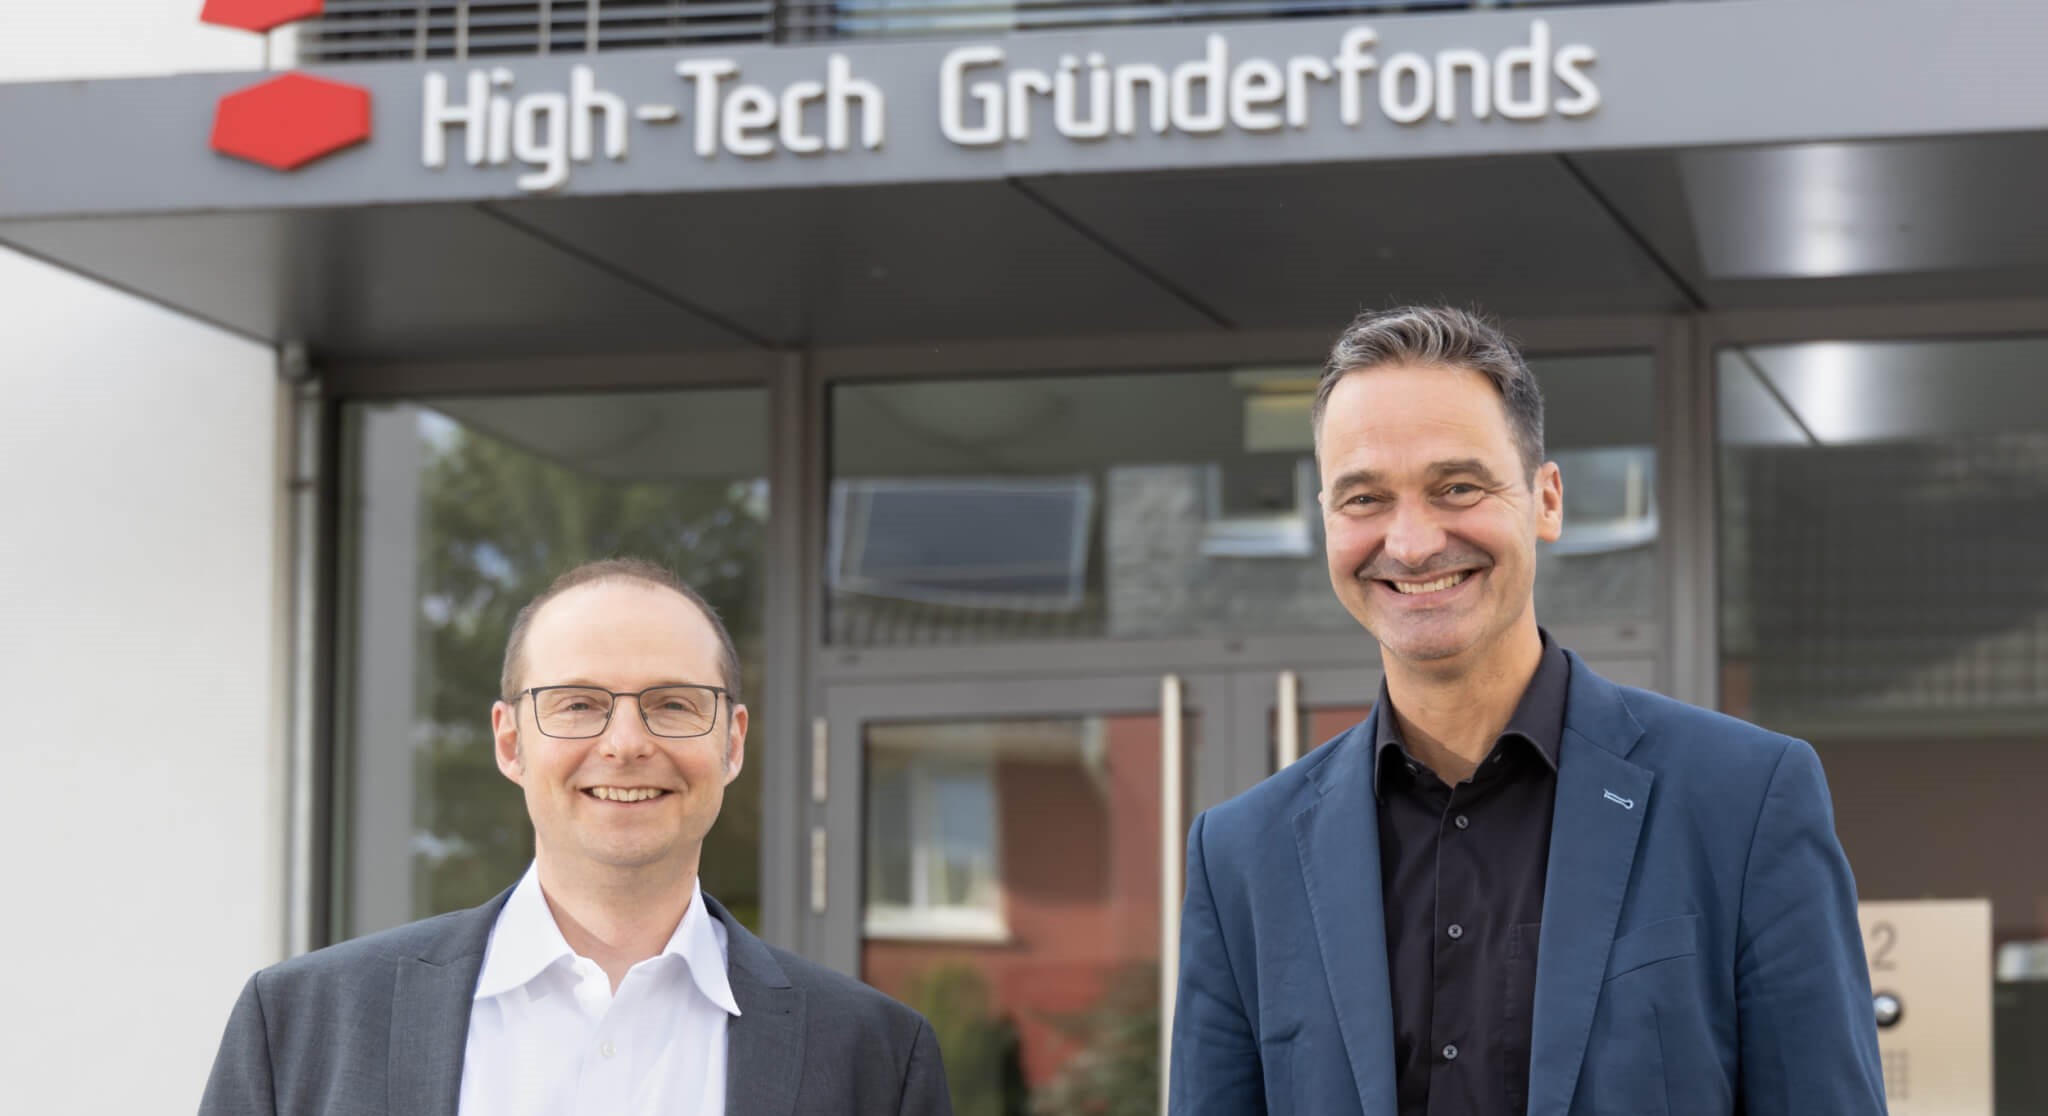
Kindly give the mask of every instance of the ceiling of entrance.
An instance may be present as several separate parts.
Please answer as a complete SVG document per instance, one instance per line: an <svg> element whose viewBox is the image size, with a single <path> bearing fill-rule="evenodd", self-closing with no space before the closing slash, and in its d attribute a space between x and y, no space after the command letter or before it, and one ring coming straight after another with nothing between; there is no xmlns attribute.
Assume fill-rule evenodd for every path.
<svg viewBox="0 0 2048 1116"><path fill-rule="evenodd" d="M2048 135L2013 135L1901 142L1264 168L1230 173L1070 176L971 183L22 222L0 225L2 242L257 339L300 343L328 362L764 349L893 342L1335 327L1361 307L1422 298L1480 305L1510 318L2038 295L2048 287L2048 218L2036 196L2048 173Z"/></svg>

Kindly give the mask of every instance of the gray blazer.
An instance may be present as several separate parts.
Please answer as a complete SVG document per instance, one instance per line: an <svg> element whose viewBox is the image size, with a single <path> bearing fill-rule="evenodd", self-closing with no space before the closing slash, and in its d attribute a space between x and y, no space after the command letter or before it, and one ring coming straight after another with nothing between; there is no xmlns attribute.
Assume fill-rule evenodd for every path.
<svg viewBox="0 0 2048 1116"><path fill-rule="evenodd" d="M472 1001L491 930L510 890L478 908L448 914L323 949L258 972L245 986L233 1011L200 1106L201 1116L456 1116ZM729 1116L950 1116L951 1108L936 1038L922 1016L864 984L761 942L707 894L706 903L728 932L729 981L741 1014L729 1023L726 1110Z"/></svg>

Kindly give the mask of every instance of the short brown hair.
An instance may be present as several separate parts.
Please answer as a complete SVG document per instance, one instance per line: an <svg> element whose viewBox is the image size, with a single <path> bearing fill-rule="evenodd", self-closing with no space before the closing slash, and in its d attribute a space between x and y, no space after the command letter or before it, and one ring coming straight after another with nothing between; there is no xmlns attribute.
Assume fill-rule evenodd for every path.
<svg viewBox="0 0 2048 1116"><path fill-rule="evenodd" d="M634 581L676 593L698 608L710 623L720 640L722 682L735 706L741 703L739 659L734 641L716 610L702 595L661 564L641 558L624 556L588 561L563 573L518 612L508 636L501 674L501 697L508 702L516 702L516 691L524 669L523 659L524 645L532 620L546 604L569 590L589 584L611 581Z"/></svg>
<svg viewBox="0 0 2048 1116"><path fill-rule="evenodd" d="M1478 313L1444 306L1405 306L1382 311L1369 311L1354 319L1334 345L1320 377L1311 415L1318 448L1322 421L1329 399L1339 381L1351 373L1392 365L1416 365L1466 369L1484 375L1498 391L1525 471L1531 480L1544 460L1544 405L1539 385L1516 346L1497 325Z"/></svg>

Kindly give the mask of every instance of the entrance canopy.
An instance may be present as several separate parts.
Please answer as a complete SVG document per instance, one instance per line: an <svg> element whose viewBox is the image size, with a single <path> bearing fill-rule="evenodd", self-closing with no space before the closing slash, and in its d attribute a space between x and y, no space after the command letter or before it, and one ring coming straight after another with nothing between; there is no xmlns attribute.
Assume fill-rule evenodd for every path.
<svg viewBox="0 0 2048 1116"><path fill-rule="evenodd" d="M1402 299L1456 299L1515 317L2037 296L2048 286L2048 222L2037 199L2048 174L2048 7L1972 0L1811 0L1614 6L1031 34L973 40L744 47L332 67L281 94L250 74L0 87L0 242L244 334L341 363L653 352L734 352L908 341L1334 328L1360 307ZM369 98L366 139L336 123L337 106Z"/></svg>

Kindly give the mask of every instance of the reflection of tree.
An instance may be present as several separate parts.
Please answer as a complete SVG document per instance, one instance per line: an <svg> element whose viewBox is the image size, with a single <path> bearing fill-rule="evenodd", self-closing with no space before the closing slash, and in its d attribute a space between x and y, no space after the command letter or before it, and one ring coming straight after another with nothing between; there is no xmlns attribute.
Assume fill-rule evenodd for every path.
<svg viewBox="0 0 2048 1116"><path fill-rule="evenodd" d="M912 980L904 1001L924 1015L931 1027L945 1065L952 1108L956 1116L1023 1116L1026 1093L1020 1062L1019 1037L1013 1025L992 1011L987 983L979 969L963 961L934 964Z"/></svg>
<svg viewBox="0 0 2048 1116"><path fill-rule="evenodd" d="M698 479L677 483L621 483L594 478L485 437L459 430L434 441L422 477L423 552L420 558L419 675L422 744L415 815L415 909L424 915L477 904L515 880L531 855L532 833L519 792L494 767L487 714L497 690L505 640L516 611L561 572L590 558L639 555L668 565L717 607L738 641L746 692L757 693L761 678L761 570L766 509L765 487L751 480ZM705 890L717 894L742 920L758 926L758 848L760 799L755 763L728 789L723 815L705 846L702 872ZM764 739L758 717L749 739Z"/></svg>
<svg viewBox="0 0 2048 1116"><path fill-rule="evenodd" d="M1033 1093L1033 1116L1153 1116L1159 1107L1159 970L1156 964L1131 964L1113 974L1101 1000L1090 1010L1054 1022L1079 1047L1051 1080Z"/></svg>

